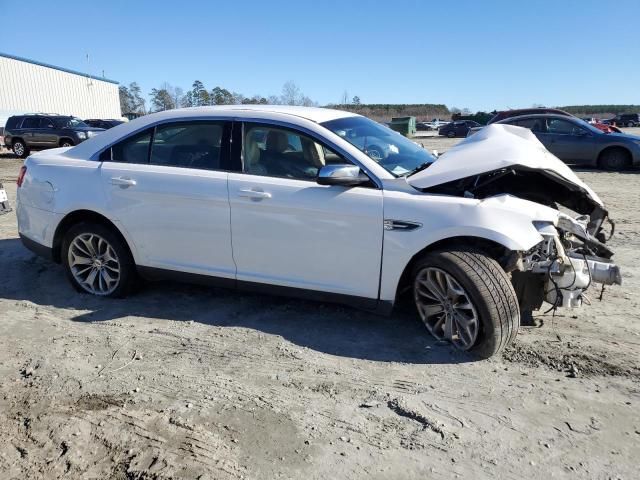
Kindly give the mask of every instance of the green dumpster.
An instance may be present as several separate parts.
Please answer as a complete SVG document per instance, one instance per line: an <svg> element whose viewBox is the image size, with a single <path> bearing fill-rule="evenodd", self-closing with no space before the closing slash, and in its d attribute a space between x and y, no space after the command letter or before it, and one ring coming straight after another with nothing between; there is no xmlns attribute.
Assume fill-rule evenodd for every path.
<svg viewBox="0 0 640 480"><path fill-rule="evenodd" d="M415 135L416 131L416 117L410 116L405 117L393 117L389 125L390 128L398 132L407 137L411 137Z"/></svg>

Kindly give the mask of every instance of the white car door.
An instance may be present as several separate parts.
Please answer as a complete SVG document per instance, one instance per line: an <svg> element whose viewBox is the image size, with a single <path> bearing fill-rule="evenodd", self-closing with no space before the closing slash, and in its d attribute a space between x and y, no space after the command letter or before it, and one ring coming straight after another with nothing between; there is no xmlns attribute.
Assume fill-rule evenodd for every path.
<svg viewBox="0 0 640 480"><path fill-rule="evenodd" d="M199 274L211 275L235 280L235 266L231 252L230 213L227 186L228 174L230 122L192 121L166 124L152 128L118 143L101 154L101 178L109 212L119 222L135 245L138 257L135 261L142 266Z"/></svg>
<svg viewBox="0 0 640 480"><path fill-rule="evenodd" d="M234 259L237 266L237 278L239 282L259 283L375 299L378 295L383 234L383 192L374 185L367 187L322 186L315 182L315 177L319 167L326 163L349 163L320 145L305 134L273 125L245 123L243 131L243 173L229 173L229 188Z"/></svg>

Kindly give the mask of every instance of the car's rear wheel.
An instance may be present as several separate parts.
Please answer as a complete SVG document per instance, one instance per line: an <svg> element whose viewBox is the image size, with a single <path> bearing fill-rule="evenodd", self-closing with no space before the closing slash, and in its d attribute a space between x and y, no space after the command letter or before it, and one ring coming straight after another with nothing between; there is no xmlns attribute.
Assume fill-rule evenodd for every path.
<svg viewBox="0 0 640 480"><path fill-rule="evenodd" d="M25 158L29 155L29 151L28 149L22 140L14 140L12 145L12 149L15 155L21 158Z"/></svg>
<svg viewBox="0 0 640 480"><path fill-rule="evenodd" d="M122 297L131 291L136 279L136 269L130 251L121 237L103 225L91 223L81 223L72 227L66 234L63 241L61 256L68 277L72 284L78 291L106 297Z"/></svg>
<svg viewBox="0 0 640 480"><path fill-rule="evenodd" d="M454 138L456 135L454 131L450 131L448 132L447 133L447 137L450 138Z"/></svg>
<svg viewBox="0 0 640 480"><path fill-rule="evenodd" d="M631 121L629 121L627 125L629 128L634 127L634 123Z"/></svg>
<svg viewBox="0 0 640 480"><path fill-rule="evenodd" d="M601 155L598 163L601 168L611 171L618 171L623 170L629 167L631 162L629 152L621 148L612 148L604 151Z"/></svg>
<svg viewBox="0 0 640 480"><path fill-rule="evenodd" d="M431 334L437 339L449 341L460 350L469 351L486 358L500 352L514 340L520 323L518 301L512 285L507 275L497 262L480 251L469 249L431 251L416 262L413 271L413 289L415 304L421 319Z"/></svg>

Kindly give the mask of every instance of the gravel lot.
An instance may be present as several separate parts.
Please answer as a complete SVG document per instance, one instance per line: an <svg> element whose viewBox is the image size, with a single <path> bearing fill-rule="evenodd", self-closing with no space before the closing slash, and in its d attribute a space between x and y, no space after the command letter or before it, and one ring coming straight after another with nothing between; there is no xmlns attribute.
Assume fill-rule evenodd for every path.
<svg viewBox="0 0 640 480"><path fill-rule="evenodd" d="M599 193L617 221L617 232L611 244L622 267L624 286L590 293L593 305L578 310L536 315L540 327L522 327L515 346L498 359L482 362L433 341L410 312L396 312L390 319L343 307L168 283L148 285L127 300L105 300L76 293L66 281L61 267L35 257L19 244L15 213L0 216L0 478L231 479L420 478L638 478L638 454L640 450L640 304L637 293L640 289L640 178L638 172L618 173L582 171L578 174ZM21 161L0 153L0 176L15 206L15 180ZM428 148L443 151L457 141L430 137L422 140Z"/></svg>

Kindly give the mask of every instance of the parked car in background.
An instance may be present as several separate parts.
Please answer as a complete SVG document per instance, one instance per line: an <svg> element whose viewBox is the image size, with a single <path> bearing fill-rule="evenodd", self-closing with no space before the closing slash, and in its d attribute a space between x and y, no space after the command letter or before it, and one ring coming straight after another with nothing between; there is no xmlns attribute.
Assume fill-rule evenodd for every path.
<svg viewBox="0 0 640 480"><path fill-rule="evenodd" d="M539 114L552 114L578 118L568 112L558 109L542 107L534 107L536 108L520 109L515 109L498 112L493 118L491 118L487 124L495 123L505 119L524 115ZM587 121L600 130L604 132L612 132L621 133L620 129L616 127L596 120L590 117L590 121L583 119L582 120Z"/></svg>
<svg viewBox="0 0 640 480"><path fill-rule="evenodd" d="M576 117L572 116L549 114L539 114L535 115L525 115L503 120L497 123L514 125L530 129L533 133L548 150L564 162L578 165L595 166L608 170L622 170L640 164L640 137L624 134L604 132Z"/></svg>
<svg viewBox="0 0 640 480"><path fill-rule="evenodd" d="M416 130L419 131L432 131L433 129L433 127L427 122L416 122Z"/></svg>
<svg viewBox="0 0 640 480"><path fill-rule="evenodd" d="M454 121L447 124L439 129L439 135L446 136L450 138L459 137L466 137L470 129L480 127L482 126L478 123L470 120L463 120L459 121Z"/></svg>
<svg viewBox="0 0 640 480"><path fill-rule="evenodd" d="M113 119L85 119L84 122L88 125L95 128L108 129L112 128L125 122L121 120Z"/></svg>
<svg viewBox="0 0 640 480"><path fill-rule="evenodd" d="M531 107L533 108L517 109L513 109L501 111L497 112L487 123L487 125L498 122L505 119L524 115L541 114L552 114L568 116L573 116L573 115L565 111L558 109L542 107Z"/></svg>
<svg viewBox="0 0 640 480"><path fill-rule="evenodd" d="M151 279L167 277L350 304L388 313L398 298L407 294L415 303L419 317L434 337L488 358L513 343L519 327L521 311L538 310L545 300L555 307L580 307L584 290L593 283L620 284L620 269L615 265L603 231L608 213L598 196L559 160L545 152L529 132L506 125L493 125L469 139L435 160L425 149L369 119L352 113L322 108L240 105L172 110L149 115L110 130L75 147L34 154L27 159L17 179L17 214L19 235L27 247L62 264L71 283L78 291L104 297L121 297L130 292L138 274ZM372 139L384 139L390 146L386 162L366 150ZM574 211L576 218L548 206L556 203Z"/></svg>
<svg viewBox="0 0 640 480"><path fill-rule="evenodd" d="M49 114L26 114L9 117L5 126L4 141L6 147L11 149L18 157L26 158L32 150L39 150L60 147L68 147L76 145L93 136L105 130L91 127L77 117Z"/></svg>
<svg viewBox="0 0 640 480"><path fill-rule="evenodd" d="M452 121L450 120L442 120L438 118L435 118L430 121L426 122L426 124L430 126L433 130L437 130L443 126L446 125Z"/></svg>
<svg viewBox="0 0 640 480"><path fill-rule="evenodd" d="M628 113L624 114L620 114L606 121L608 125L614 125L624 127L633 127L640 126L640 118L639 114L635 113Z"/></svg>

